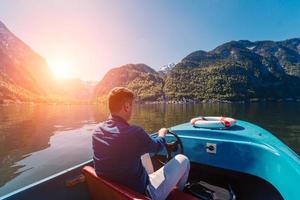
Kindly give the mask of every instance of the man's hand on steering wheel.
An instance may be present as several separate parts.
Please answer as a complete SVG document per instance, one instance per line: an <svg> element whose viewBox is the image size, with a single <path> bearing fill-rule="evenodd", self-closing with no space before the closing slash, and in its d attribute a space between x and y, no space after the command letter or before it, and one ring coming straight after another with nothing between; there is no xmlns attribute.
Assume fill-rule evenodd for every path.
<svg viewBox="0 0 300 200"><path fill-rule="evenodd" d="M165 160L168 161L172 158L172 154L173 152L177 152L180 147L180 151L179 153L183 154L183 146L182 142L176 133L172 132L169 130L165 128L161 128L158 132L158 136L163 137L165 137L167 134L172 135L175 140L169 141L167 142L165 147L166 147L167 154L165 156ZM158 159L160 163L165 164L165 162Z"/></svg>
<svg viewBox="0 0 300 200"><path fill-rule="evenodd" d="M167 160L170 160L172 158L172 154L173 152L177 152L178 150L178 148L180 148L180 152L178 153L183 154L184 154L184 151L182 142L178 135L176 133L169 130L167 130L167 134L171 135L175 138L175 142L174 140L172 141L167 142L166 145L167 154L166 156Z"/></svg>
<svg viewBox="0 0 300 200"><path fill-rule="evenodd" d="M158 136L159 136L164 138L166 135L168 131L169 130L165 128L161 128L158 132Z"/></svg>
<svg viewBox="0 0 300 200"><path fill-rule="evenodd" d="M171 153L172 152L176 152L178 149L178 145L179 145L181 141L180 141L177 139L179 138L175 136L175 137L177 140L175 141L170 142L166 144L166 148L168 152L169 156ZM161 128L158 132L158 136L163 137L165 137L167 133L170 133L170 131L166 128ZM173 135L175 134L173 132L173 134L171 133Z"/></svg>

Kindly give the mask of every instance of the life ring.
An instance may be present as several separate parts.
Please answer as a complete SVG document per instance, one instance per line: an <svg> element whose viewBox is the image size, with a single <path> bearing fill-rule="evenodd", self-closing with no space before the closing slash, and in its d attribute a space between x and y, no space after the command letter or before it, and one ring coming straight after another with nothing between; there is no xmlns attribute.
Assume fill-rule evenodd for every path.
<svg viewBox="0 0 300 200"><path fill-rule="evenodd" d="M196 127L203 128L223 129L229 128L235 125L237 121L237 120L232 118L226 117L212 117L208 116L210 117L199 117L191 119L190 123L194 126Z"/></svg>

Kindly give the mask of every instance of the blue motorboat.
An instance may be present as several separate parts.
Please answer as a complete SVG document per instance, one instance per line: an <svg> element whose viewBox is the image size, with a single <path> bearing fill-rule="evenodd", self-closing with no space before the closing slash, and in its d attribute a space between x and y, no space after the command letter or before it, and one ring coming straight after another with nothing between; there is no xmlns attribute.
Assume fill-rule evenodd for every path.
<svg viewBox="0 0 300 200"><path fill-rule="evenodd" d="M159 167L161 162L168 159L176 153L184 153L191 161L191 168L189 182L194 183L201 181L224 188L230 188L234 193L236 199L277 200L300 200L300 157L282 142L265 129L245 121L237 120L234 125L225 129L207 128L203 128L194 126L190 123L181 124L170 128L170 133L167 137L169 145L166 152L162 152L158 155L152 155L152 159L155 168ZM99 178L96 182L90 181L88 172L82 170L84 166L93 166L92 159L81 164L44 179L1 197L0 200L35 199L54 199L58 200L63 199L81 200L88 199L96 199L93 190L98 187L100 192L102 187L110 187L108 183ZM179 199L189 199L189 196L182 196L175 195ZM114 189L122 190L115 185L111 191L114 192ZM97 181L103 182L97 186ZM131 199L123 197L119 199ZM134 199L144 199L142 197ZM187 189L186 193L190 193Z"/></svg>

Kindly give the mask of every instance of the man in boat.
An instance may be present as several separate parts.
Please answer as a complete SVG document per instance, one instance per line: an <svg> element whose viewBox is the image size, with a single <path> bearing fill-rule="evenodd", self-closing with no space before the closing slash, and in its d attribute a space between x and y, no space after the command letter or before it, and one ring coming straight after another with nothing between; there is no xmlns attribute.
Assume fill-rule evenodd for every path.
<svg viewBox="0 0 300 200"><path fill-rule="evenodd" d="M154 172L150 157L148 153L156 153L160 151L164 148L166 143L165 138L167 132L167 128L161 128L158 132L158 136L154 139L140 127L135 125L128 124L132 114L134 98L134 93L130 90L123 87L118 87L111 90L108 97L108 104L110 112L109 118L98 124L93 134L93 139L94 163L96 172L98 176L103 176L107 178L148 196L152 199L166 199L169 193L176 187L182 191L188 179L190 164L188 158L182 154L177 155L162 167L158 170Z"/></svg>

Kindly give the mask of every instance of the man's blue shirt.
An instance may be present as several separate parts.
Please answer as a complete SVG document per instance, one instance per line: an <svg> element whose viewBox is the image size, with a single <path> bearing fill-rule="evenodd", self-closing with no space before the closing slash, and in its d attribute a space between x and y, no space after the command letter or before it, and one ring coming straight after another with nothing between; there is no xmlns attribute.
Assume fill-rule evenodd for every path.
<svg viewBox="0 0 300 200"><path fill-rule="evenodd" d="M94 156L93 156L95 168L97 175L102 176L131 188L136 191L141 193L145 193L147 185L149 184L149 177L141 161L141 156L146 153L153 153L158 152L164 148L165 143L165 139L161 137L151 138L140 126L130 125L122 118L115 115L110 115L108 119L102 123L98 124L93 134L93 144Z"/></svg>

